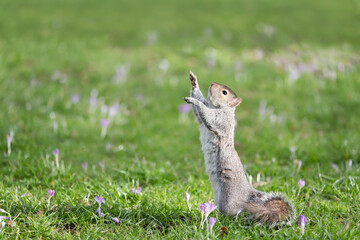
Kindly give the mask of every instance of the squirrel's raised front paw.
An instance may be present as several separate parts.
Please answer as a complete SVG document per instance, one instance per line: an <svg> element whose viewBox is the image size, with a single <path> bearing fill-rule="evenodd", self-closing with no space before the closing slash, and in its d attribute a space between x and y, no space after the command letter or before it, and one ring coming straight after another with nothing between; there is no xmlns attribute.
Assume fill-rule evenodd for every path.
<svg viewBox="0 0 360 240"><path fill-rule="evenodd" d="M185 97L184 100L189 104L193 104L195 99L190 97Z"/></svg>
<svg viewBox="0 0 360 240"><path fill-rule="evenodd" d="M185 97L184 99L187 103L192 104L198 106L200 105L200 103L197 99L190 97Z"/></svg>
<svg viewBox="0 0 360 240"><path fill-rule="evenodd" d="M191 84L193 88L198 88L198 84L196 75L194 75L190 70L189 79L191 80Z"/></svg>
<svg viewBox="0 0 360 240"><path fill-rule="evenodd" d="M185 102L190 103L191 103L190 97L184 97Z"/></svg>

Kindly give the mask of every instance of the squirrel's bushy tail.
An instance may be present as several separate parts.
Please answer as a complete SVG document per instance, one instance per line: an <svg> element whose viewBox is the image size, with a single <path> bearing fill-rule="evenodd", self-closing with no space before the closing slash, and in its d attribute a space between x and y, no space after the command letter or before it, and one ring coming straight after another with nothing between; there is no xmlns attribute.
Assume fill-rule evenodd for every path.
<svg viewBox="0 0 360 240"><path fill-rule="evenodd" d="M248 201L243 210L249 214L251 219L255 220L260 225L267 225L273 227L279 225L289 224L293 221L294 217L294 209L292 205L279 194L259 192L257 191L251 195Z"/></svg>

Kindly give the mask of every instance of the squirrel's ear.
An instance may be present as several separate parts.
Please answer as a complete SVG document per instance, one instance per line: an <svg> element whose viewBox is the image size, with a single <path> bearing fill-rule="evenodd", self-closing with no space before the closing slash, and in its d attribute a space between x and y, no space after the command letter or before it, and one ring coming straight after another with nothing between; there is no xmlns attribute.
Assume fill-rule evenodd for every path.
<svg viewBox="0 0 360 240"><path fill-rule="evenodd" d="M228 105L230 106L228 107L235 107L239 105L242 101L243 100L239 97L235 97L232 101L230 101Z"/></svg>

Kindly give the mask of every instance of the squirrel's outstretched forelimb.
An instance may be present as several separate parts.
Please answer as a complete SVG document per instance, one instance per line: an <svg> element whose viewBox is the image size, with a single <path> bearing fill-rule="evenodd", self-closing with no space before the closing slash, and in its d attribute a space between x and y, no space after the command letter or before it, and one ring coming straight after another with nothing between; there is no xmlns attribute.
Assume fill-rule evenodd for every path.
<svg viewBox="0 0 360 240"><path fill-rule="evenodd" d="M202 102L195 98L189 97L185 97L184 100L188 103L193 105L194 109L194 115L195 113L198 120L198 121L205 125L208 129L215 133L217 133L223 126L219 126L217 119L217 115L214 111L214 109L209 108Z"/></svg>
<svg viewBox="0 0 360 240"><path fill-rule="evenodd" d="M200 90L196 76L190 71L190 79L192 87L189 97L184 98L186 102L192 105L193 111L196 119L200 124L200 139L206 167L214 192L215 203L223 214L233 216L243 212L247 213L251 219L255 220L260 224L265 224L273 226L291 222L293 218L294 213L293 206L280 195L262 192L255 190L248 181L240 159L234 147L235 113L235 109L242 101L231 89L226 86L212 82L208 92L208 101L204 98Z"/></svg>
<svg viewBox="0 0 360 240"><path fill-rule="evenodd" d="M198 83L197 78L190 70L189 78L191 82L192 88L191 87L190 95L191 97L196 99L202 103L206 105L208 104L207 100L204 98L202 93L200 89ZM201 124L202 122L200 115L199 117L199 112L198 105L194 104L192 104L192 108L197 122ZM185 101L187 101L186 98ZM192 103L190 102L189 102L187 103Z"/></svg>
<svg viewBox="0 0 360 240"><path fill-rule="evenodd" d="M196 75L194 75L190 70L189 78L191 82L191 84L193 89L195 88L199 88Z"/></svg>

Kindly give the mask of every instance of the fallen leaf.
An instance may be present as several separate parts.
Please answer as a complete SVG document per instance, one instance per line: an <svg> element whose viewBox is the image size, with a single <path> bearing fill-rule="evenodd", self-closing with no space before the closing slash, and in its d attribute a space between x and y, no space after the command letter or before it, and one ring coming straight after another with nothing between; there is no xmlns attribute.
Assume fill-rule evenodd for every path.
<svg viewBox="0 0 360 240"><path fill-rule="evenodd" d="M225 227L223 227L219 230L221 230L221 235L222 239L227 233L228 235L228 229Z"/></svg>
<svg viewBox="0 0 360 240"><path fill-rule="evenodd" d="M41 209L39 209L38 212L35 213L38 215L43 215L43 210Z"/></svg>
<svg viewBox="0 0 360 240"><path fill-rule="evenodd" d="M13 221L11 219L8 223L9 226L11 227L15 227L16 225L17 224Z"/></svg>

